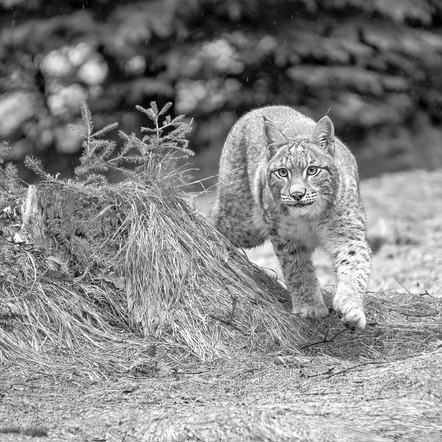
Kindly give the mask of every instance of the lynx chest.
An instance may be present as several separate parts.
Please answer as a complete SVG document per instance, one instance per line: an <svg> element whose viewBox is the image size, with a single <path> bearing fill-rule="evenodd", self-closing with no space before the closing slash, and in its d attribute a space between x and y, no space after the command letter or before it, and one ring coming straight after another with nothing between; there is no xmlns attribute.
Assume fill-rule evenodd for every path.
<svg viewBox="0 0 442 442"><path fill-rule="evenodd" d="M285 216L280 221L278 232L281 237L288 242L292 243L294 247L301 245L310 250L314 250L321 244L322 234L322 230L319 221L306 218L307 217L299 217Z"/></svg>

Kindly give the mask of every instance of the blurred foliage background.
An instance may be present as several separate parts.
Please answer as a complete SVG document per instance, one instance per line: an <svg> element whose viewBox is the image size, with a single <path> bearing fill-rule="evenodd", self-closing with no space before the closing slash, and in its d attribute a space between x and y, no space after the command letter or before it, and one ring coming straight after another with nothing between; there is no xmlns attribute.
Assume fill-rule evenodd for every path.
<svg viewBox="0 0 442 442"><path fill-rule="evenodd" d="M98 127L116 121L125 132L139 132L143 117L135 109L136 103L146 108L153 99L161 105L171 100L175 112L194 119L190 145L197 153L195 161L200 169L199 178L216 174L219 156L226 134L240 115L253 108L270 104L290 104L317 120L328 111L336 126L337 135L356 153L362 176L415 167L433 168L442 166L442 2L438 0L148 0L141 1L93 0L0 0L0 139L9 140L13 146L11 159L19 161L26 154L36 154L44 160L49 171L70 175L79 155L80 139L68 126L80 122L80 101L87 100Z"/></svg>

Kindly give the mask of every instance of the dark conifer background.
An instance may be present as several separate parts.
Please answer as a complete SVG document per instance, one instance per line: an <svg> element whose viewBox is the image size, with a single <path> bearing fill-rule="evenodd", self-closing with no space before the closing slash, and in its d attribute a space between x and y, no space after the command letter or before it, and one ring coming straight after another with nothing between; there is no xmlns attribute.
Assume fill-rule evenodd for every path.
<svg viewBox="0 0 442 442"><path fill-rule="evenodd" d="M155 99L160 106L169 101L173 102L175 114L185 114L194 120L190 147L197 152L196 161L201 177L215 174L221 147L228 131L240 115L255 107L271 104L290 104L316 119L329 112L339 136L356 154L363 176L416 167L432 168L442 166L442 2L438 0L163 0L126 1L107 0L0 0L0 139L9 140L13 146L11 159L18 160L31 153L42 157L49 171L71 174L79 156L80 140L68 125L80 121L80 101L87 100L98 127L116 121L125 132L138 132L142 122L134 105L146 107Z"/></svg>

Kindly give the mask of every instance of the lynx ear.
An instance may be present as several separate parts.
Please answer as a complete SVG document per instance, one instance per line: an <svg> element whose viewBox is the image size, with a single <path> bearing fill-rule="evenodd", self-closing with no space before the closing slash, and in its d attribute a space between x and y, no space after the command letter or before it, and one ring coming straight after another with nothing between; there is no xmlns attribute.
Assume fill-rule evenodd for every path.
<svg viewBox="0 0 442 442"><path fill-rule="evenodd" d="M277 149L282 145L287 144L288 140L286 136L282 133L276 125L264 116L263 115L264 123L264 132L266 144L268 148L269 154L271 157L275 154Z"/></svg>
<svg viewBox="0 0 442 442"><path fill-rule="evenodd" d="M317 143L331 154L333 154L334 146L334 126L331 120L328 116L323 116L316 125L310 137L312 141Z"/></svg>

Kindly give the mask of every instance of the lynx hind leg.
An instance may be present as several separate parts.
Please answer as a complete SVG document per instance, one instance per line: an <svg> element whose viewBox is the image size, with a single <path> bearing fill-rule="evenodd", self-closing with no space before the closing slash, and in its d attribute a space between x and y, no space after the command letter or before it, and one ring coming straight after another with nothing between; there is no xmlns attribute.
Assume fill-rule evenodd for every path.
<svg viewBox="0 0 442 442"><path fill-rule="evenodd" d="M304 318L322 319L326 317L330 314L330 310L324 303L319 285L312 291L311 287L306 286L303 284L298 284L295 291L292 294L292 313L300 316Z"/></svg>
<svg viewBox="0 0 442 442"><path fill-rule="evenodd" d="M304 318L321 319L329 315L329 309L324 305L319 302L318 301L318 305L297 305L297 299L293 303L292 313Z"/></svg>

